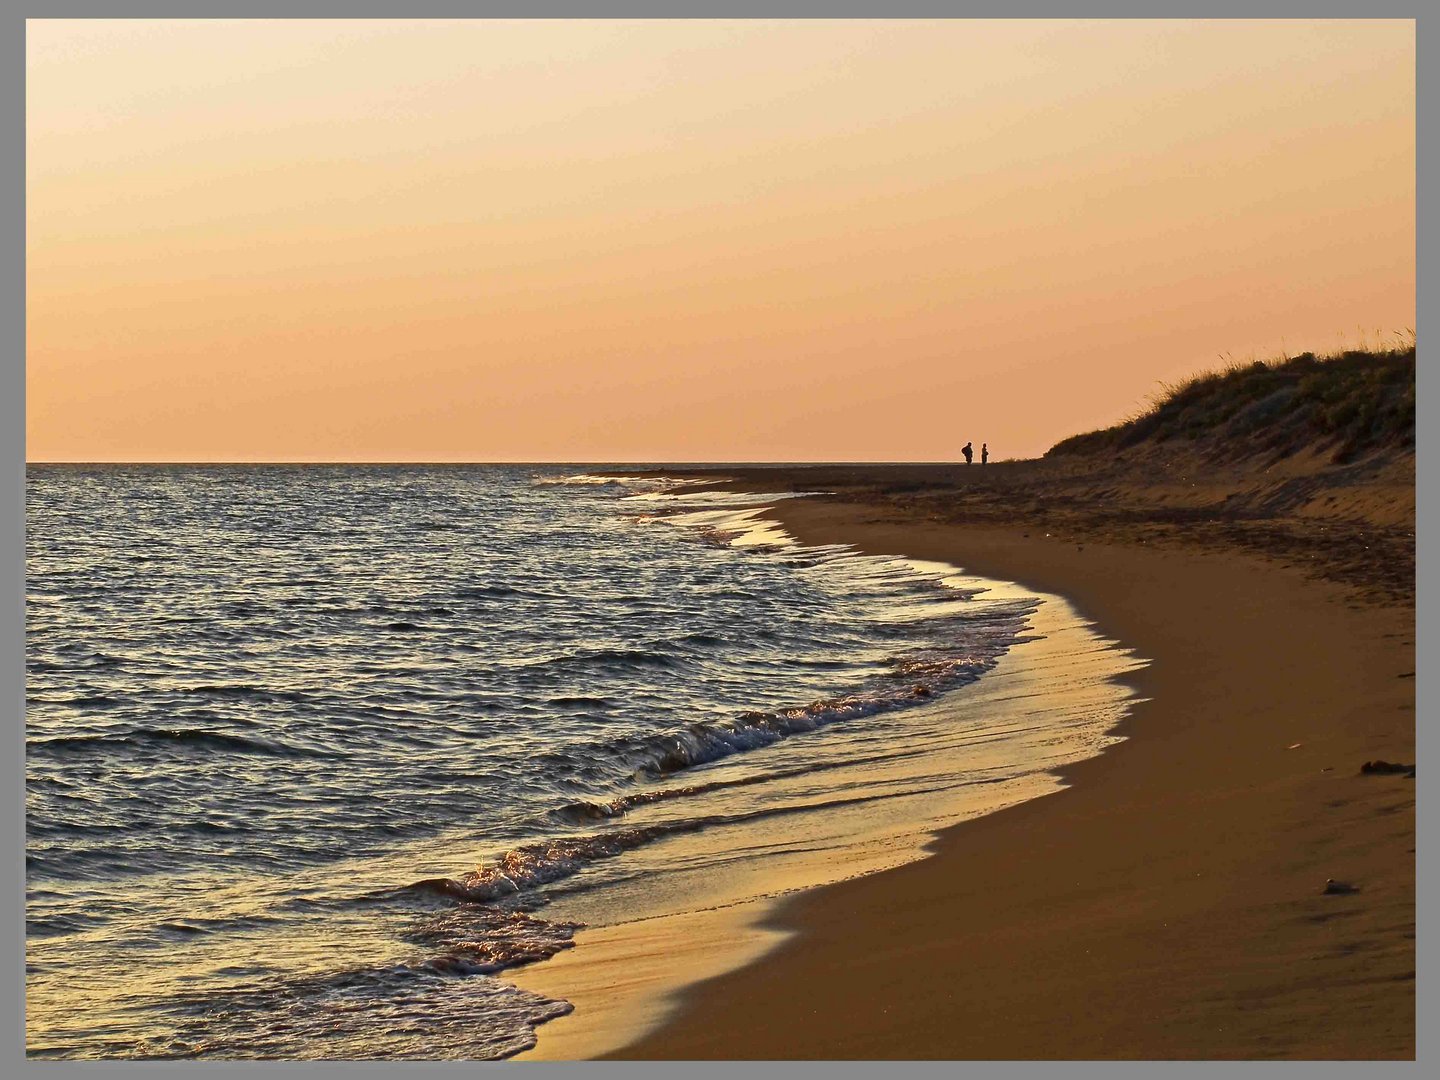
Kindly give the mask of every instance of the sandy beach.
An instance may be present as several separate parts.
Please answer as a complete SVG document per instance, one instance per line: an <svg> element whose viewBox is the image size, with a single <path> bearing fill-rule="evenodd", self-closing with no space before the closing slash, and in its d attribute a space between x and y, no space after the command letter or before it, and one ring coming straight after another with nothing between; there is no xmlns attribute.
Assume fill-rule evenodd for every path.
<svg viewBox="0 0 1440 1080"><path fill-rule="evenodd" d="M1290 510L1264 543L1239 543L1220 512L1191 536L1175 533L1163 490L1148 490L1149 510L1116 527L1109 502L1074 497L1067 513L1038 516L1018 494L1048 469L1030 462L963 473L952 467L749 470L733 482L750 490L829 489L831 497L780 501L771 512L803 543L851 543L865 551L949 561L970 571L1064 596L1104 631L1154 661L1131 678L1144 696L1122 728L1126 741L1065 771L1066 790L954 827L936 839L933 858L798 896L767 916L768 953L749 945L751 963L687 987L662 1023L605 1056L623 1059L1083 1059L1412 1058L1415 1053L1415 779L1402 773L1361 772L1367 760L1414 764L1414 609L1392 564L1357 576L1337 541L1327 562L1274 535L1345 528ZM1404 467L1395 483L1354 487L1341 507L1320 482L1306 495L1355 521L1355 505L1366 506L1376 547L1404 542ZM964 505L969 495L971 524L935 508ZM1355 890L1326 892L1330 878ZM1045 480L1075 492L1075 479ZM1239 506L1236 488L1216 498Z"/></svg>
<svg viewBox="0 0 1440 1080"><path fill-rule="evenodd" d="M745 1061L1414 1060L1417 1054L1417 27L1415 18L973 18L945 11L927 18L30 18L10 36L24 52L24 310L15 313L18 560L11 666L24 721L13 789L23 792L23 995L14 1053L35 1061Z"/></svg>

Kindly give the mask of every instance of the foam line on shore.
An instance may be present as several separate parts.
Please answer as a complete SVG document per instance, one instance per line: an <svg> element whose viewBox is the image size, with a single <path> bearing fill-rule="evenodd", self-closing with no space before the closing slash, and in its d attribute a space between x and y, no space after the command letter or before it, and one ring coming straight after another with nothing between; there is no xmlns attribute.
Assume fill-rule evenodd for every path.
<svg viewBox="0 0 1440 1080"><path fill-rule="evenodd" d="M537 1029L538 1044L523 1059L576 1059L611 1053L663 1023L692 984L755 961L788 937L773 928L785 902L807 891L926 858L936 834L950 825L1059 790L1063 786L1049 767L1018 782L963 796L916 792L903 825L892 821L874 834L855 837L847 852L823 849L814 858L793 860L744 894L729 894L702 908L676 911L636 922L600 921L576 934L576 947L536 967L511 974L521 988L572 1002L574 1011ZM1000 580L979 579L952 564L896 558L895 562L943 581L947 588L986 591L989 598L1040 600L1030 618L1034 629L984 677L925 706L934 730L957 730L975 710L1014 710L1017 724L1042 713L1069 671L1089 665L1089 686L1105 685L1091 706L1105 711L1106 721L1060 754L1056 765L1096 754L1117 741L1110 733L1126 712L1134 692L1119 678L1142 663L1101 635L1060 596L1029 591ZM676 513L673 523L696 528L714 527L725 540L757 534L774 544L795 545L794 537L764 507ZM945 755L984 755L983 747L943 746L934 762L919 745L910 760L943 768ZM831 554L854 552L847 544L827 545Z"/></svg>

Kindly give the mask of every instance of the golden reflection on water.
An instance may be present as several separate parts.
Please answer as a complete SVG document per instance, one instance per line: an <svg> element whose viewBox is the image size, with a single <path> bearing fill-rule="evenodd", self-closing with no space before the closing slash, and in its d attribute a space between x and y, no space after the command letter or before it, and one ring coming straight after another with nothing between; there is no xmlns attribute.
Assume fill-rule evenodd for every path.
<svg viewBox="0 0 1440 1080"><path fill-rule="evenodd" d="M582 498L501 470L180 470L46 473L65 496L33 499L29 727L31 897L27 943L27 1051L38 1056L427 1056L498 1056L528 1044L530 1025L564 1007L511 990L504 967L568 949L572 921L603 928L744 902L915 858L929 829L1054 787L1044 770L1100 748L1126 697L1111 679L1128 664L1062 605L943 566L793 545L780 528L726 492L625 501L598 485ZM50 518L93 503L96 537ZM170 554L161 564L126 559L155 545ZM124 523L104 511L120 501L134 510Z"/></svg>

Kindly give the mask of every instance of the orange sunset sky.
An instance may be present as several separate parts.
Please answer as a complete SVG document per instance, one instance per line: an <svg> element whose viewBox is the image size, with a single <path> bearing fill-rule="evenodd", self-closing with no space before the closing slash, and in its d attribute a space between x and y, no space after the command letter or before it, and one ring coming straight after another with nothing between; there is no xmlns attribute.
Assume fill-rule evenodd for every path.
<svg viewBox="0 0 1440 1080"><path fill-rule="evenodd" d="M1166 380L1234 359L1370 344L1415 324L1415 26L1413 21L29 21L27 33L27 446L30 460L700 461L953 459L968 438L1001 458L1038 454L1063 436L1121 419Z"/></svg>

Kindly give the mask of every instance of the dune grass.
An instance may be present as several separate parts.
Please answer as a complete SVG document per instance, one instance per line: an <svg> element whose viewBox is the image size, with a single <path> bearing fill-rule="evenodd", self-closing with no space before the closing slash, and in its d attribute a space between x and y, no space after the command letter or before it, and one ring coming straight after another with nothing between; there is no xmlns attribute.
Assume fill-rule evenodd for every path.
<svg viewBox="0 0 1440 1080"><path fill-rule="evenodd" d="M1069 437L1048 450L1046 457L1117 454L1158 444L1187 445L1202 452L1235 457L1285 457L1307 449L1328 451L1336 462L1350 462L1380 449L1413 447L1415 435L1415 347L1412 332L1408 346L1349 350L1321 358L1309 352L1277 360L1236 364L1162 387L1149 407L1113 427Z"/></svg>

